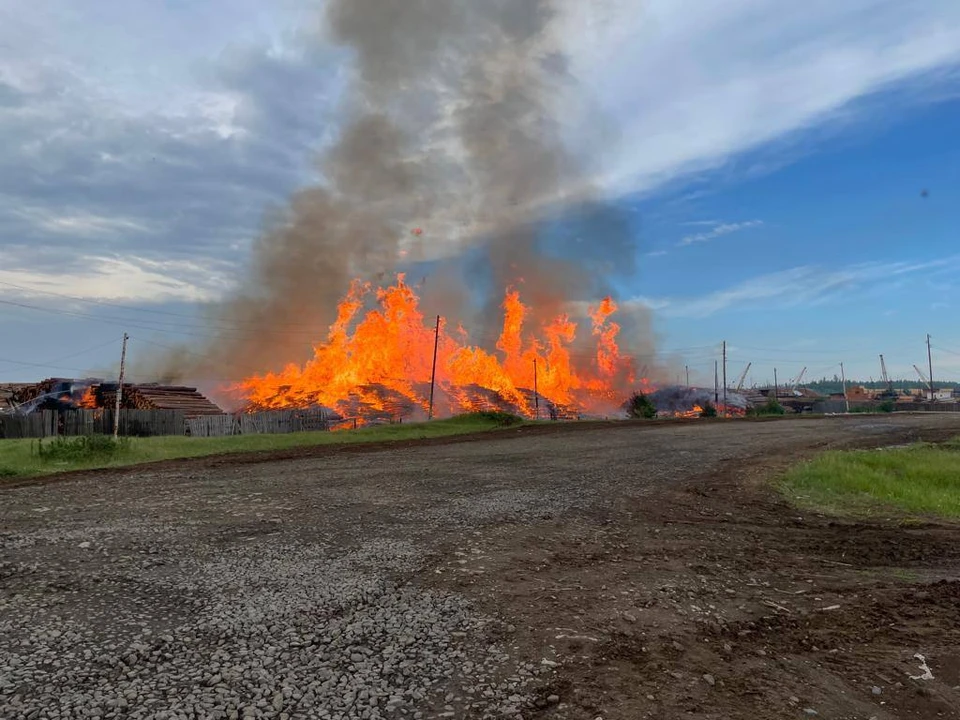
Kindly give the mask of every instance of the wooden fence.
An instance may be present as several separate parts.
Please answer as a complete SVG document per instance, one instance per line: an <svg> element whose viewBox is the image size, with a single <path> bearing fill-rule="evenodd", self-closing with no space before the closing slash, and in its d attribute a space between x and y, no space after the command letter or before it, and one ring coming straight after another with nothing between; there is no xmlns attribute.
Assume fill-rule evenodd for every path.
<svg viewBox="0 0 960 720"><path fill-rule="evenodd" d="M310 431L326 431L331 429L331 419L325 410L318 409L296 410L275 411L247 414L201 416L187 420L188 434L193 437L217 437L235 435L260 434L283 434Z"/></svg>
<svg viewBox="0 0 960 720"><path fill-rule="evenodd" d="M104 409L86 410L43 410L24 415L0 415L0 439L24 438L42 438L62 436L67 437L113 433L115 411ZM121 409L119 421L119 433L124 436L135 436L139 437L171 435L184 435L186 426L183 412L174 410L133 410Z"/></svg>
<svg viewBox="0 0 960 720"><path fill-rule="evenodd" d="M215 437L254 434L280 434L309 431L329 431L336 418L332 418L322 409L275 411L251 414L235 414L209 415L186 419L180 410L125 410L120 411L119 433L124 436L172 436L188 434L193 437ZM94 410L43 410L24 415L0 414L0 439L66 437L101 434L113 434L114 410L98 409Z"/></svg>

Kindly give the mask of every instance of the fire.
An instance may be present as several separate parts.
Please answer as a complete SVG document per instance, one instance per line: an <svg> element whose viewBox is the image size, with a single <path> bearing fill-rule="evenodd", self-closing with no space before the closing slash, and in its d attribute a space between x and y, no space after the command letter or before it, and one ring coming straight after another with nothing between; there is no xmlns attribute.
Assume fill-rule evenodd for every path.
<svg viewBox="0 0 960 720"><path fill-rule="evenodd" d="M95 409L98 405L95 393L92 387L87 387L79 400L76 404L78 408L89 409Z"/></svg>
<svg viewBox="0 0 960 720"><path fill-rule="evenodd" d="M469 342L469 335L460 324L448 332L448 323L441 318L439 334L434 323L424 320L416 293L400 274L393 286L373 289L368 283L354 282L338 307L337 317L329 330L326 341L315 346L313 357L302 366L290 365L280 372L251 376L235 387L252 409L296 408L323 405L349 417L422 415L428 410L434 351L436 342L436 384L434 414L439 416L497 407L533 416L537 403L542 409L547 403L584 412L613 412L635 384L636 375L631 358L622 355L617 342L620 326L610 320L618 306L608 297L590 310L593 351L582 351L583 344L576 345L578 326L568 315L560 315L542 327L530 328L530 311L515 289L507 289L503 303L503 323L494 354ZM363 313L369 295L376 294L376 307Z"/></svg>
<svg viewBox="0 0 960 720"><path fill-rule="evenodd" d="M679 418L700 418L704 412L704 408L695 404L689 411L679 411L674 414L674 417Z"/></svg>

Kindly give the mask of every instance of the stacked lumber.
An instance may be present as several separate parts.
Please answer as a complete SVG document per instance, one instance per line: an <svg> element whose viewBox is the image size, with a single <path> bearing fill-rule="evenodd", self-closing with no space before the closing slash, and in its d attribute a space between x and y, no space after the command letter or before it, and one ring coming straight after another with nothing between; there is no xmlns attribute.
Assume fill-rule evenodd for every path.
<svg viewBox="0 0 960 720"><path fill-rule="evenodd" d="M18 384L15 391L12 393L11 398L15 404L23 404L31 401L39 397L53 392L56 387L65 381L58 378L49 378L37 383L23 384Z"/></svg>
<svg viewBox="0 0 960 720"><path fill-rule="evenodd" d="M393 389L379 384L371 384L358 387L343 400L337 403L336 410L339 415L349 419L358 418L368 423L395 422L424 412L416 402Z"/></svg>
<svg viewBox="0 0 960 720"><path fill-rule="evenodd" d="M121 402L123 408L145 410L181 410L186 418L191 418L206 415L223 415L223 410L199 392L196 387L178 386L170 386L155 384L132 384L124 385ZM99 407L114 407L116 400L116 383L101 385L96 392Z"/></svg>
<svg viewBox="0 0 960 720"><path fill-rule="evenodd" d="M21 383L0 385L0 409L7 409L30 402L42 396L50 395L49 403L43 402L57 408L58 399L65 398L66 405L60 402L59 409L76 406L82 398L79 389L90 388L95 407L110 409L115 408L117 383L94 380L78 381L60 378L49 378L37 383ZM192 417L223 414L223 410L204 396L194 387L161 385L156 383L123 385L122 408L133 410L181 410L187 418Z"/></svg>
<svg viewBox="0 0 960 720"><path fill-rule="evenodd" d="M26 389L32 387L33 384L21 383L12 383L8 384L0 385L0 412L13 410L19 403L16 398Z"/></svg>

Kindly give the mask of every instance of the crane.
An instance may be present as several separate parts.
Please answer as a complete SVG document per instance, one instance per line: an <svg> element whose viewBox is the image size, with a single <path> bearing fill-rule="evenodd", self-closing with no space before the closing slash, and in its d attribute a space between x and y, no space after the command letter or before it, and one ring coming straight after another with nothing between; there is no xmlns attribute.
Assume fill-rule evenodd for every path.
<svg viewBox="0 0 960 720"><path fill-rule="evenodd" d="M934 401L934 392L932 384L925 374L924 374L915 363L913 366L921 380L927 387L930 393L930 399Z"/></svg>
<svg viewBox="0 0 960 720"><path fill-rule="evenodd" d="M885 390L881 395L881 399L894 399L898 396L894 390L893 381L889 377L885 363L884 356L881 354L879 355L882 375L882 380L885 386Z"/></svg>
<svg viewBox="0 0 960 720"><path fill-rule="evenodd" d="M752 362L749 362L739 377L737 383L735 392L741 392L743 387L744 382L749 371L752 365Z"/></svg>
<svg viewBox="0 0 960 720"><path fill-rule="evenodd" d="M808 367L804 367L801 371L796 378L790 381L789 382L787 387L791 389L796 394L796 389L804 377Z"/></svg>

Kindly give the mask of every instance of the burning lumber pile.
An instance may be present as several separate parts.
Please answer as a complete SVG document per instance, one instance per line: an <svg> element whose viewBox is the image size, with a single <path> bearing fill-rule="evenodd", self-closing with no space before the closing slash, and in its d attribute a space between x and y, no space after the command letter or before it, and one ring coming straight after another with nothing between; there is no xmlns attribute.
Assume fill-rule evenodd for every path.
<svg viewBox="0 0 960 720"><path fill-rule="evenodd" d="M117 384L94 379L77 380L58 378L49 378L37 383L25 383L0 386L0 409L20 408L21 413L44 409L111 409L115 407ZM223 414L223 410L205 397L195 387L175 386L166 386L158 384L124 384L122 396L122 409L162 410L181 410L188 418L204 415Z"/></svg>
<svg viewBox="0 0 960 720"><path fill-rule="evenodd" d="M503 412L521 416L527 415L527 411L521 406L507 398L497 391L474 384L454 389L457 404L470 412ZM539 407L539 418L544 419L577 419L578 415L575 410L555 403L544 397L524 388L518 388L517 392L522 396L527 408L532 409Z"/></svg>
<svg viewBox="0 0 960 720"><path fill-rule="evenodd" d="M636 376L633 359L621 351L616 341L621 327L611 319L618 307L609 296L588 309L585 317L573 319L566 313L534 322L535 310L522 302L518 291L507 287L502 304L504 326L492 350L473 343L466 329L453 322L426 323L419 307L419 296L400 274L395 285L374 289L367 283L354 282L338 306L337 321L331 327L326 341L313 344L313 356L303 364L286 363L283 371L250 375L233 388L248 411L318 407L332 408L343 415L362 418L383 414L396 418L427 419L431 379L434 383L434 418L478 411L506 412L528 417L557 418L575 417L582 413L607 414L616 412L617 398L635 384L646 386L647 379ZM555 398L577 410L562 407L544 398ZM539 394L539 413L531 391L533 387Z"/></svg>
<svg viewBox="0 0 960 720"><path fill-rule="evenodd" d="M15 408L22 412L28 412L38 409L66 409L77 406L84 392L95 380L78 380L59 378L49 378L37 383L23 383L4 386L5 390L6 403L11 409Z"/></svg>
<svg viewBox="0 0 960 720"><path fill-rule="evenodd" d="M417 421L426 420L429 411L430 383L412 383L406 393L382 384L368 384L356 387L331 407L318 403L315 396L304 397L296 406L302 409L322 407L331 414L335 425L341 422L350 425L356 420L366 425L407 420ZM527 389L517 389L521 403L495 390L474 384L449 388L434 388L434 414L441 417L470 412L502 412L522 416L531 415L538 406L540 419L569 420L579 419L576 409L558 404ZM243 411L252 413L270 409L249 403Z"/></svg>
<svg viewBox="0 0 960 720"><path fill-rule="evenodd" d="M415 402L389 387L377 384L371 384L358 387L343 401L338 403L332 414L347 420L357 418L369 423L394 422L404 418L411 418L424 412Z"/></svg>
<svg viewBox="0 0 960 720"><path fill-rule="evenodd" d="M55 388L61 385L64 381L57 378L49 378L38 383L26 383L8 387L15 388L10 395L10 400L17 405L23 405L39 398L42 396L53 394Z"/></svg>
<svg viewBox="0 0 960 720"><path fill-rule="evenodd" d="M714 390L681 386L667 386L650 393L649 398L656 408L659 415L670 417L699 417L703 409L708 405L713 405L715 401ZM726 407L722 407L722 395L720 406L717 410L731 414L739 415L744 413L748 405L746 397L741 394L728 391L726 395Z"/></svg>

